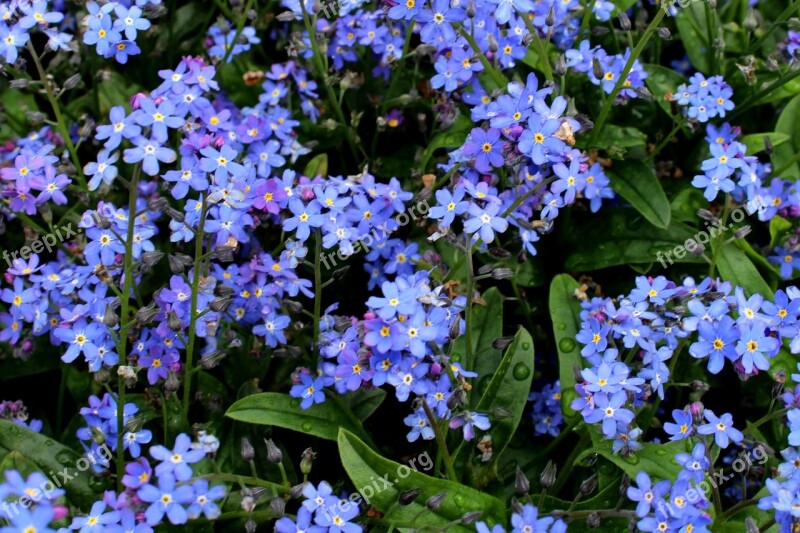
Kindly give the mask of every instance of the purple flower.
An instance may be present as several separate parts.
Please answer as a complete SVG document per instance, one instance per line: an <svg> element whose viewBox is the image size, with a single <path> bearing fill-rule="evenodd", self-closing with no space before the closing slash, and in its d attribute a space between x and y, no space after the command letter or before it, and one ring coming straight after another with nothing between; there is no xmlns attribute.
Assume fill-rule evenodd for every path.
<svg viewBox="0 0 800 533"><path fill-rule="evenodd" d="M487 132L481 128L474 128L471 132L469 140L463 147L463 151L464 155L475 157L475 167L478 171L486 173L491 171L493 167L497 168L503 166L503 156L502 154L505 143L500 140L500 130L495 128L490 128Z"/></svg>
<svg viewBox="0 0 800 533"><path fill-rule="evenodd" d="M474 427L483 430L488 430L491 426L489 419L484 415L474 412L464 412L450 419L449 426L452 430L463 426L463 436L466 441L471 441L475 435Z"/></svg>

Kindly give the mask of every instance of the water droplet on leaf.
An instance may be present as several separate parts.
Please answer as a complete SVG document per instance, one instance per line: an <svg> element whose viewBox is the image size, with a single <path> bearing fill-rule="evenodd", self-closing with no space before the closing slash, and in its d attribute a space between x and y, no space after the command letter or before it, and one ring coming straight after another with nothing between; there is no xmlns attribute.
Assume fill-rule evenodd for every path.
<svg viewBox="0 0 800 533"><path fill-rule="evenodd" d="M571 352L575 349L576 345L575 341L569 337L565 337L559 341L558 346L560 351L565 352Z"/></svg>
<svg viewBox="0 0 800 533"><path fill-rule="evenodd" d="M530 374L530 370L525 364L521 363L517 363L514 367L512 373L515 379L519 380L523 380L527 378Z"/></svg>

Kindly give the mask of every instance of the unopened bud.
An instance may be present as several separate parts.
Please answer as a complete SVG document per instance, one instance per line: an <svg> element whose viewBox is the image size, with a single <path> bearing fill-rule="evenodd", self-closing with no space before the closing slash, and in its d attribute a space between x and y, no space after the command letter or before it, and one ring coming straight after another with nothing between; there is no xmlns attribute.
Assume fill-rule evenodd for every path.
<svg viewBox="0 0 800 533"><path fill-rule="evenodd" d="M493 247L489 249L489 254L493 257L500 259L504 259L511 256L511 252L501 248L497 247Z"/></svg>
<svg viewBox="0 0 800 533"><path fill-rule="evenodd" d="M303 492L305 488L306 484L302 483L297 485L293 486L290 492L290 497L293 499L299 499L303 496Z"/></svg>
<svg viewBox="0 0 800 533"><path fill-rule="evenodd" d="M619 13L618 18L620 26L623 31L630 31L631 27L631 21L627 14L624 11Z"/></svg>
<svg viewBox="0 0 800 533"><path fill-rule="evenodd" d="M243 499L241 505L243 510L247 512L252 512L255 506L254 502L251 496ZM255 533L257 529L257 522L251 518L246 521L245 526L245 533ZM244 502L246 498L248 501Z"/></svg>
<svg viewBox="0 0 800 533"><path fill-rule="evenodd" d="M581 493L585 496L593 493L597 487L598 482L597 479L597 474L594 474L588 478L581 483L580 488Z"/></svg>
<svg viewBox="0 0 800 533"><path fill-rule="evenodd" d="M336 270L333 274L333 278L337 280L340 279L346 275L350 268L350 266L348 265Z"/></svg>
<svg viewBox="0 0 800 533"><path fill-rule="evenodd" d="M595 78L601 81L604 77L604 70L598 59L592 59L592 72Z"/></svg>
<svg viewBox="0 0 800 533"><path fill-rule="evenodd" d="M229 306L232 302L232 297L221 297L212 299L209 305L212 310L216 312L224 312Z"/></svg>
<svg viewBox="0 0 800 533"><path fill-rule="evenodd" d="M690 388L695 391L700 392L706 392L710 390L710 386L705 382L701 380L693 380L690 384Z"/></svg>
<svg viewBox="0 0 800 533"><path fill-rule="evenodd" d="M672 38L670 30L666 27L661 27L658 31L658 35L661 39L666 41L670 41Z"/></svg>
<svg viewBox="0 0 800 533"><path fill-rule="evenodd" d="M141 257L141 260L144 271L148 271L151 269L164 257L164 253L156 250L152 251L144 252Z"/></svg>
<svg viewBox="0 0 800 533"><path fill-rule="evenodd" d="M401 492L398 498L398 503L401 505L406 506L412 503L422 492L420 488L414 486L414 488Z"/></svg>
<svg viewBox="0 0 800 533"><path fill-rule="evenodd" d="M610 30L607 27L603 26L596 26L592 28L590 33L594 36L603 36L609 33Z"/></svg>
<svg viewBox="0 0 800 533"><path fill-rule="evenodd" d="M468 525L474 523L477 519L481 517L484 511L474 511L472 512L468 512L463 515L460 520L461 524Z"/></svg>
<svg viewBox="0 0 800 533"><path fill-rule="evenodd" d="M499 48L498 42L492 33L487 33L488 51L493 53L497 51Z"/></svg>
<svg viewBox="0 0 800 533"><path fill-rule="evenodd" d="M167 315L167 323L168 327L171 331L178 332L183 329L183 325L182 321L175 312L174 310L170 310Z"/></svg>
<svg viewBox="0 0 800 533"><path fill-rule="evenodd" d="M452 410L458 409L466 404L466 394L463 389L459 388L452 392L446 403L448 408Z"/></svg>
<svg viewBox="0 0 800 533"><path fill-rule="evenodd" d="M755 12L753 8L749 8L743 22L743 25L746 31L751 32L755 31L758 27L758 21L756 17Z"/></svg>
<svg viewBox="0 0 800 533"><path fill-rule="evenodd" d="M523 471L517 466L515 476L515 489L518 493L523 494L528 494L530 490L530 483L528 479L525 475Z"/></svg>
<svg viewBox="0 0 800 533"><path fill-rule="evenodd" d="M311 448L307 448L302 454L300 464L300 469L302 474L307 475L310 473L313 465L313 461L315 454Z"/></svg>
<svg viewBox="0 0 800 533"><path fill-rule="evenodd" d="M734 234L735 239L740 239L746 236L751 233L752 229L753 228L749 225L745 225L737 230Z"/></svg>
<svg viewBox="0 0 800 533"><path fill-rule="evenodd" d="M503 407L495 407L491 412L491 416L494 420L498 421L510 418L513 416L513 413L509 410Z"/></svg>
<svg viewBox="0 0 800 533"><path fill-rule="evenodd" d="M476 15L476 10L474 2L474 0L469 0L467 5L466 12L466 16L471 19L472 17L473 19Z"/></svg>
<svg viewBox="0 0 800 533"><path fill-rule="evenodd" d="M548 462L545 467L540 476L540 484L542 488L547 489L551 488L554 484L556 479L557 469L556 464L552 460L548 460Z"/></svg>
<svg viewBox="0 0 800 533"><path fill-rule="evenodd" d="M514 274L512 270L508 268L497 268L492 271L491 277L496 280L501 280L511 278Z"/></svg>
<svg viewBox="0 0 800 533"><path fill-rule="evenodd" d="M545 19L545 24L549 27L551 27L555 25L556 19L556 15L555 8L554 4L551 4Z"/></svg>
<svg viewBox="0 0 800 533"><path fill-rule="evenodd" d="M587 518L587 527L591 529L598 528L601 524L601 518L598 512L594 511L589 514Z"/></svg>
<svg viewBox="0 0 800 533"><path fill-rule="evenodd" d="M172 254L168 255L168 261L171 271L175 274L180 274L184 272L186 268L190 267L193 263L193 259L187 255L178 253L179 254Z"/></svg>
<svg viewBox="0 0 800 533"><path fill-rule="evenodd" d="M222 245L214 248L211 254L211 257L221 262L229 262L233 261L233 253L235 250L235 246L228 246Z"/></svg>
<svg viewBox="0 0 800 533"><path fill-rule="evenodd" d="M426 507L431 510L435 511L440 507L444 500L446 496L446 491L443 491L430 497L426 501Z"/></svg>
<svg viewBox="0 0 800 533"><path fill-rule="evenodd" d="M93 378L96 383L102 385L108 382L110 378L109 372L105 368L101 368L94 373Z"/></svg>
<svg viewBox="0 0 800 533"><path fill-rule="evenodd" d="M492 346L494 349L502 351L509 345L513 342L513 337L499 337L492 342Z"/></svg>
<svg viewBox="0 0 800 533"><path fill-rule="evenodd" d="M166 392L173 392L177 391L180 387L180 380L175 372L169 372L164 384L164 388Z"/></svg>
<svg viewBox="0 0 800 533"><path fill-rule="evenodd" d="M106 305L106 306L102 320L104 325L110 328L114 328L118 324L119 320L118 316L111 305Z"/></svg>
<svg viewBox="0 0 800 533"><path fill-rule="evenodd" d="M285 499L278 497L274 497L270 502L270 508L274 515L278 517L285 515Z"/></svg>
<svg viewBox="0 0 800 533"><path fill-rule="evenodd" d="M135 317L137 322L142 325L146 325L148 323L158 314L159 310L156 306L155 302L150 302L152 303L136 311Z"/></svg>
<svg viewBox="0 0 800 533"><path fill-rule="evenodd" d="M246 461L250 461L254 459L255 455L255 451L252 445L247 437L242 437L241 442L241 455L242 459Z"/></svg>
<svg viewBox="0 0 800 533"><path fill-rule="evenodd" d="M460 320L456 319L450 324L448 332L450 339L454 339L458 337L460 332Z"/></svg>
<svg viewBox="0 0 800 533"><path fill-rule="evenodd" d="M566 58L564 54L560 54L556 59L553 70L554 75L558 77L562 77L566 74L567 70Z"/></svg>
<svg viewBox="0 0 800 533"><path fill-rule="evenodd" d="M265 439L265 443L267 450L267 457L270 462L274 464L280 464L283 460L283 456L281 450L277 446L272 439Z"/></svg>
<svg viewBox="0 0 800 533"><path fill-rule="evenodd" d="M745 521L745 533L759 533L760 529L752 517L747 517Z"/></svg>

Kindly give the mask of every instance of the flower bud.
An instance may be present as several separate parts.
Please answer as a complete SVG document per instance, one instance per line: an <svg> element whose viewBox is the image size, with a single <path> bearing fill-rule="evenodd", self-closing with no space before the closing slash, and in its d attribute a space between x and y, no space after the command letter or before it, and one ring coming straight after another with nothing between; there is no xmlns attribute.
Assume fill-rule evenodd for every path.
<svg viewBox="0 0 800 533"><path fill-rule="evenodd" d="M299 499L303 496L303 492L306 485L305 483L301 483L292 487L290 493L290 497L293 499Z"/></svg>
<svg viewBox="0 0 800 533"><path fill-rule="evenodd" d="M158 314L159 310L156 306L155 302L150 302L152 303L136 311L135 317L137 322L142 325L146 325L148 323Z"/></svg>
<svg viewBox="0 0 800 533"><path fill-rule="evenodd" d="M265 439L265 444L267 448L267 457L270 462L274 464L282 463L283 460L283 456L281 451L276 445L272 439Z"/></svg>
<svg viewBox="0 0 800 533"><path fill-rule="evenodd" d="M241 437L241 456L243 460L248 461L252 461L255 456L255 451L252 445L247 437Z"/></svg>
<svg viewBox="0 0 800 533"><path fill-rule="evenodd" d="M302 453L300 465L301 474L308 475L311 471L315 454L311 448L309 447Z"/></svg>
<svg viewBox="0 0 800 533"><path fill-rule="evenodd" d="M166 392L173 392L177 391L180 387L180 382L176 373L174 372L169 372L164 384L164 388Z"/></svg>
<svg viewBox="0 0 800 533"><path fill-rule="evenodd" d="M270 508L273 513L278 517L285 515L285 499L278 497L274 497L270 502Z"/></svg>
<svg viewBox="0 0 800 533"><path fill-rule="evenodd" d="M743 25L746 31L751 32L755 31L758 27L758 21L756 17L755 12L753 8L749 8L747 12L744 20Z"/></svg>
<svg viewBox="0 0 800 533"><path fill-rule="evenodd" d="M398 503L401 505L406 506L412 503L422 492L420 488L414 486L414 488L401 492L398 498Z"/></svg>
<svg viewBox="0 0 800 533"><path fill-rule="evenodd" d="M558 77L562 77L567 73L567 68L566 59L564 54L560 54L556 59L553 70L554 75Z"/></svg>
<svg viewBox="0 0 800 533"><path fill-rule="evenodd" d="M113 307L110 304L106 306L102 320L104 325L110 328L114 328L118 324L119 320L118 315L114 311Z"/></svg>
<svg viewBox="0 0 800 533"><path fill-rule="evenodd" d="M601 523L601 518L598 512L594 511L589 514L587 518L587 528L593 529L599 527Z"/></svg>
<svg viewBox="0 0 800 533"><path fill-rule="evenodd" d="M431 510L435 511L440 507L444 500L446 496L446 491L443 491L430 497L426 501L426 507Z"/></svg>
<svg viewBox="0 0 800 533"><path fill-rule="evenodd" d="M631 21L627 14L624 11L619 13L618 18L620 26L623 31L630 31L631 27Z"/></svg>
<svg viewBox="0 0 800 533"><path fill-rule="evenodd" d="M517 465L515 476L515 489L518 493L523 494L528 494L530 489L530 483L528 479L525 475L523 471Z"/></svg>
<svg viewBox="0 0 800 533"><path fill-rule="evenodd" d="M661 39L666 41L670 41L672 38L670 30L666 27L661 27L658 31L658 35Z"/></svg>
<svg viewBox="0 0 800 533"><path fill-rule="evenodd" d="M540 484L542 488L547 489L552 488L556 480L557 468L556 464L552 460L548 460L548 462L545 467L540 476Z"/></svg>
<svg viewBox="0 0 800 533"><path fill-rule="evenodd" d="M174 332L180 332L183 328L183 324L181 320L175 312L174 310L170 310L167 315L167 324L169 329Z"/></svg>
<svg viewBox="0 0 800 533"><path fill-rule="evenodd" d="M545 19L545 24L549 27L551 27L555 25L556 20L555 5L551 4Z"/></svg>
<svg viewBox="0 0 800 533"><path fill-rule="evenodd" d="M446 403L448 408L452 410L455 410L465 405L466 403L466 394L463 389L459 388L452 392Z"/></svg>
<svg viewBox="0 0 800 533"><path fill-rule="evenodd" d="M604 78L604 70L598 59L594 58L592 61L592 73L596 79L601 80Z"/></svg>
<svg viewBox="0 0 800 533"><path fill-rule="evenodd" d="M346 275L350 268L350 267L351 266L347 265L341 268L340 268L333 272L333 278L337 280L340 279Z"/></svg>
<svg viewBox="0 0 800 533"><path fill-rule="evenodd" d="M179 254L172 254L168 255L168 261L171 271L175 274L180 274L184 272L186 268L190 267L193 263L193 259L187 255L178 253Z"/></svg>
<svg viewBox="0 0 800 533"><path fill-rule="evenodd" d="M99 384L102 385L108 382L110 378L109 372L105 368L101 368L95 372L94 371L93 377L94 381Z"/></svg>
<svg viewBox="0 0 800 533"><path fill-rule="evenodd" d="M512 270L508 268L497 268L492 271L491 277L496 280L501 280L511 278L514 274Z"/></svg>
<svg viewBox="0 0 800 533"><path fill-rule="evenodd" d="M581 493L585 496L590 494L594 492L597 487L598 482L597 481L597 474L593 474L592 476L583 481L580 485L580 489Z"/></svg>
<svg viewBox="0 0 800 533"><path fill-rule="evenodd" d="M474 523L483 513L483 511L474 511L472 512L468 512L463 515L460 520L461 524L468 525Z"/></svg>
<svg viewBox="0 0 800 533"><path fill-rule="evenodd" d="M224 312L229 306L232 302L232 298L228 297L224 297L222 298L218 297L213 299L209 304L211 309L216 312Z"/></svg>
<svg viewBox="0 0 800 533"><path fill-rule="evenodd" d="M492 342L492 348L502 351L513 342L513 337L499 337Z"/></svg>
<svg viewBox="0 0 800 533"><path fill-rule="evenodd" d="M64 83L63 88L64 91L70 90L76 87L80 83L81 79L81 74L74 74L67 79Z"/></svg>
<svg viewBox="0 0 800 533"><path fill-rule="evenodd" d="M509 410L503 407L495 407L491 412L491 417L496 421L498 421L510 418L513 416L513 413Z"/></svg>

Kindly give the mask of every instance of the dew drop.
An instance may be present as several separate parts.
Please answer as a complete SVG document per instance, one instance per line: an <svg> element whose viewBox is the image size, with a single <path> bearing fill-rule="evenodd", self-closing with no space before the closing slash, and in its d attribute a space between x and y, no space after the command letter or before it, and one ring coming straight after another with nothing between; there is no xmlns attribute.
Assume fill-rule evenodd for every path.
<svg viewBox="0 0 800 533"><path fill-rule="evenodd" d="M522 345L522 349L525 350L529 350L530 348L530 343L526 342L523 342Z"/></svg>
<svg viewBox="0 0 800 533"><path fill-rule="evenodd" d="M300 400L296 398L295 398L290 401L290 406L293 408L298 408L300 404Z"/></svg>
<svg viewBox="0 0 800 533"><path fill-rule="evenodd" d="M663 456L667 455L667 451L661 448L657 448L655 452L657 454L655 455Z"/></svg>
<svg viewBox="0 0 800 533"><path fill-rule="evenodd" d="M512 373L515 379L519 380L523 380L527 378L530 374L530 370L525 364L521 363L517 363L514 367Z"/></svg>
<svg viewBox="0 0 800 533"><path fill-rule="evenodd" d="M305 432L309 432L311 431L313 426L312 425L310 422L304 422L301 426L302 430Z"/></svg>
<svg viewBox="0 0 800 533"><path fill-rule="evenodd" d="M571 352L575 349L576 345L575 341L569 337L565 337L559 341L558 346L560 351L565 352Z"/></svg>
<svg viewBox="0 0 800 533"><path fill-rule="evenodd" d="M565 323L560 323L557 325L557 329L561 331L562 331L566 330L567 326Z"/></svg>
<svg viewBox="0 0 800 533"><path fill-rule="evenodd" d="M458 507L463 507L465 503L465 498L458 494L454 496L454 501Z"/></svg>
<svg viewBox="0 0 800 533"><path fill-rule="evenodd" d="M62 450L55 455L56 460L63 465L70 465L74 464L76 460L74 454L71 453L65 450Z"/></svg>
<svg viewBox="0 0 800 533"><path fill-rule="evenodd" d="M625 457L624 456L624 460L630 464L638 464L639 460L639 458L637 454L631 454Z"/></svg>

